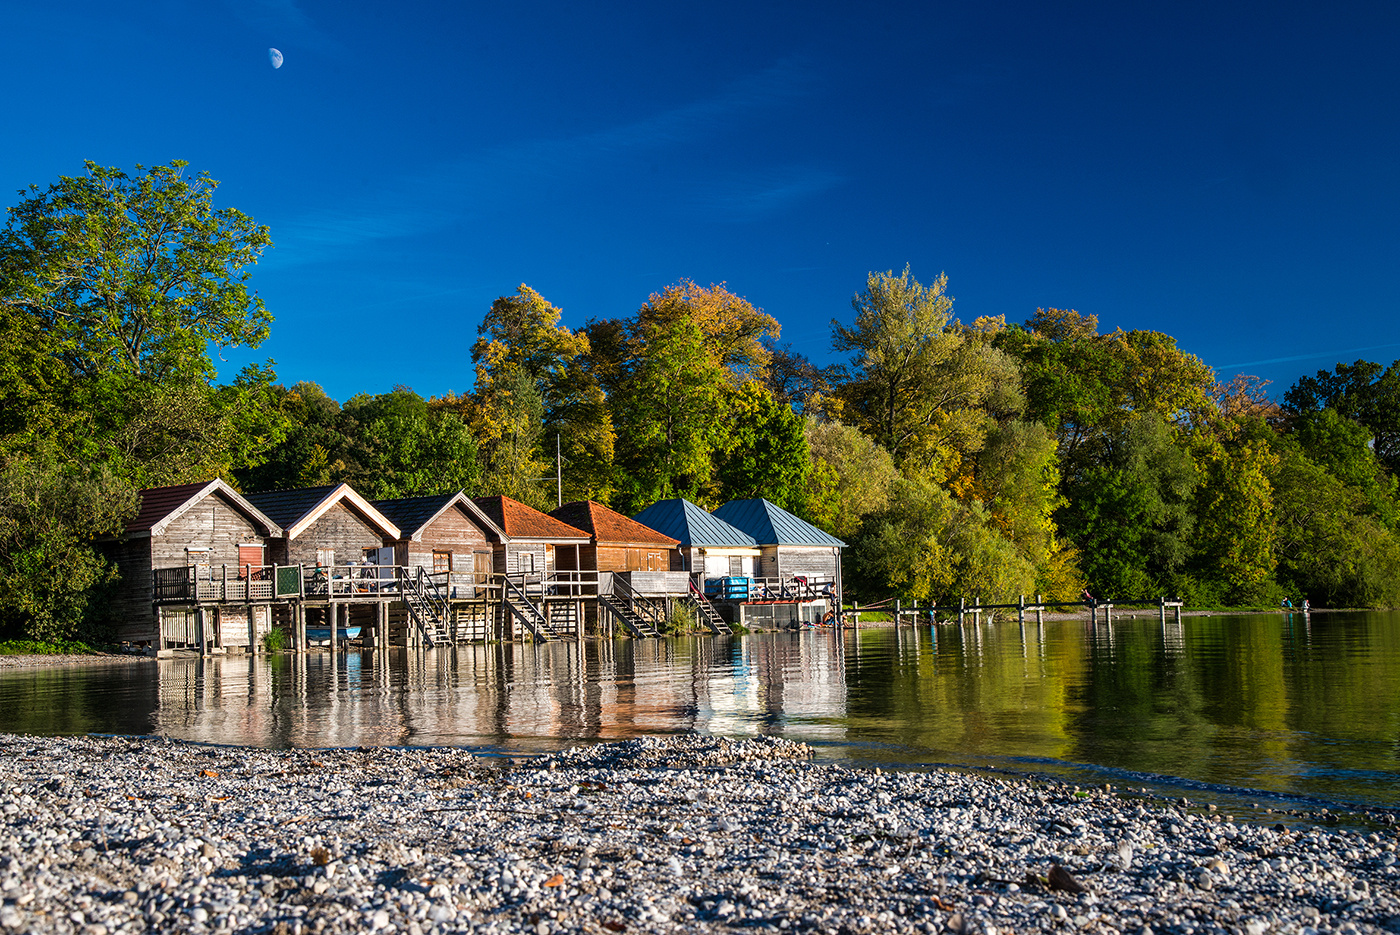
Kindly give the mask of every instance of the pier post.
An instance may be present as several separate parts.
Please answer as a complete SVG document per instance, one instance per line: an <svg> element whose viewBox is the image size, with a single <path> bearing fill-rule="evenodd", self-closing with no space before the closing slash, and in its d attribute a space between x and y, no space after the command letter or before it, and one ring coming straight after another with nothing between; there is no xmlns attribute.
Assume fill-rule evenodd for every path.
<svg viewBox="0 0 1400 935"><path fill-rule="evenodd" d="M1111 625L1112 619L1113 604L1109 603L1105 605L1105 625Z"/></svg>
<svg viewBox="0 0 1400 935"><path fill-rule="evenodd" d="M1091 601L1090 604L1091 625L1097 626L1097 607L1095 603Z"/></svg>
<svg viewBox="0 0 1400 935"><path fill-rule="evenodd" d="M1023 626L1025 622L1025 599L1023 593L1018 596L1018 622Z"/></svg>
<svg viewBox="0 0 1400 935"><path fill-rule="evenodd" d="M295 606L293 616L293 634L294 652L300 654L307 652L305 606L302 602L298 601Z"/></svg>
<svg viewBox="0 0 1400 935"><path fill-rule="evenodd" d="M1178 625L1181 623L1182 605L1178 598L1174 608L1175 616L1175 621Z"/></svg>
<svg viewBox="0 0 1400 935"><path fill-rule="evenodd" d="M966 603L965 598L960 598L959 602L958 619L958 623L961 627L964 621L964 617L966 610Z"/></svg>
<svg viewBox="0 0 1400 935"><path fill-rule="evenodd" d="M1159 596L1159 620L1161 624L1165 625L1166 621L1166 602L1164 596Z"/></svg>
<svg viewBox="0 0 1400 935"><path fill-rule="evenodd" d="M895 599L895 627L898 628L902 621L902 603L900 599Z"/></svg>
<svg viewBox="0 0 1400 935"><path fill-rule="evenodd" d="M196 606L195 611L195 625L197 633L197 642L199 654L202 657L208 655L208 645L206 629L206 617L204 608L201 606Z"/></svg>
<svg viewBox="0 0 1400 935"><path fill-rule="evenodd" d="M1036 597L1036 621L1038 625L1043 624L1043 595L1037 592Z"/></svg>

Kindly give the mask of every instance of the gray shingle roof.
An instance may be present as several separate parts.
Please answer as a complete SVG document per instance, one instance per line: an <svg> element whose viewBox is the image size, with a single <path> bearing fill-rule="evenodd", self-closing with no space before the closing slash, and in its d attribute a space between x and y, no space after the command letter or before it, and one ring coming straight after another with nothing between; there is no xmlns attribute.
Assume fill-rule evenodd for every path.
<svg viewBox="0 0 1400 935"><path fill-rule="evenodd" d="M682 498L675 498L656 502L632 518L638 522L679 541L682 546L756 548L758 543L752 536Z"/></svg>
<svg viewBox="0 0 1400 935"><path fill-rule="evenodd" d="M844 547L845 543L763 498L730 501L717 509L713 515L753 536L761 545L798 545Z"/></svg>
<svg viewBox="0 0 1400 935"><path fill-rule="evenodd" d="M341 485L334 484L302 489L245 494L245 498L284 529L291 527L319 504Z"/></svg>
<svg viewBox="0 0 1400 935"><path fill-rule="evenodd" d="M370 501L372 505L399 528L404 537L411 537L440 512L451 501L456 497L455 493L449 494Z"/></svg>

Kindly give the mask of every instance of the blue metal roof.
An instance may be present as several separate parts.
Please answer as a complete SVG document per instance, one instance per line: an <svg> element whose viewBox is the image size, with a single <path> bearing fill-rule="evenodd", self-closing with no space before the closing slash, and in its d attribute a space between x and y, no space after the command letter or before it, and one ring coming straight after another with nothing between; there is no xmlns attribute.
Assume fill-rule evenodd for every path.
<svg viewBox="0 0 1400 935"><path fill-rule="evenodd" d="M675 498L656 502L633 517L635 521L678 540L682 546L755 548L759 544L752 536L707 512L698 506L682 498Z"/></svg>
<svg viewBox="0 0 1400 935"><path fill-rule="evenodd" d="M763 498L730 501L715 511L714 516L751 535L762 545L795 545L845 547L845 543Z"/></svg>

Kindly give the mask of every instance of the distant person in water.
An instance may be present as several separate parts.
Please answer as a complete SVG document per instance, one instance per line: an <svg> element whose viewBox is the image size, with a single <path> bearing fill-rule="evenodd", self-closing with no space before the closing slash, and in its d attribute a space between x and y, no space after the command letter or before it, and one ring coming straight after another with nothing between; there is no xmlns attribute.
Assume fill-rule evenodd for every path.
<svg viewBox="0 0 1400 935"><path fill-rule="evenodd" d="M1082 595L1086 602L1091 605L1097 603L1096 599L1089 593L1087 588L1083 590Z"/></svg>
<svg viewBox="0 0 1400 935"><path fill-rule="evenodd" d="M1305 598L1302 602L1302 612L1306 613L1310 612L1310 604L1309 600Z"/></svg>
<svg viewBox="0 0 1400 935"><path fill-rule="evenodd" d="M1288 609L1292 609L1293 605L1290 599L1286 598L1281 601L1281 607Z"/></svg>

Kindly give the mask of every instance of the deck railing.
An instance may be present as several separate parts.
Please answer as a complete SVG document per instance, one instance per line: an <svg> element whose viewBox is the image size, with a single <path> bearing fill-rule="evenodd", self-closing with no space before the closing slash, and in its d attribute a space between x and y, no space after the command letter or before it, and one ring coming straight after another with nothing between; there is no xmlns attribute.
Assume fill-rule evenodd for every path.
<svg viewBox="0 0 1400 935"><path fill-rule="evenodd" d="M276 566L243 564L245 565L192 565L153 569L153 596L156 603L184 602L207 603L252 603L267 602L286 595L278 593L279 570Z"/></svg>
<svg viewBox="0 0 1400 935"><path fill-rule="evenodd" d="M425 569L352 563L343 565L260 565L186 565L153 569L154 599L156 603L257 603L300 598L314 600L374 600L399 598L402 576L422 573L446 600L499 600L508 582L532 600L561 597L591 598L610 590L611 573L588 570L562 570L504 575L488 572L429 572ZM678 578L683 591L687 573L633 572L630 576L633 587L644 593L652 592L653 577Z"/></svg>

